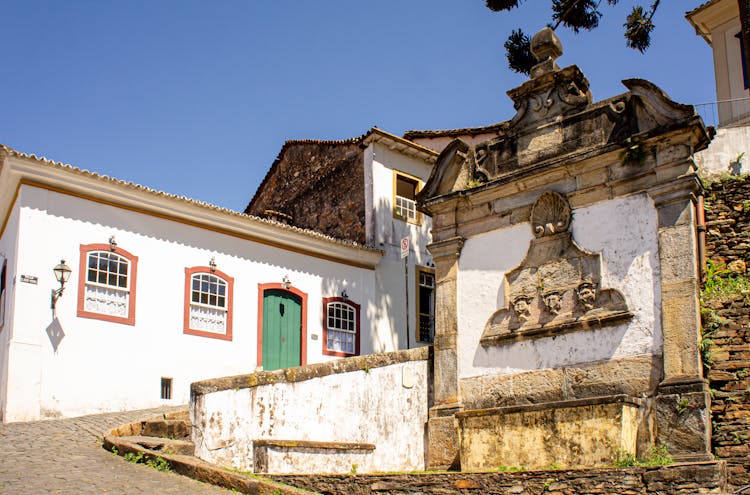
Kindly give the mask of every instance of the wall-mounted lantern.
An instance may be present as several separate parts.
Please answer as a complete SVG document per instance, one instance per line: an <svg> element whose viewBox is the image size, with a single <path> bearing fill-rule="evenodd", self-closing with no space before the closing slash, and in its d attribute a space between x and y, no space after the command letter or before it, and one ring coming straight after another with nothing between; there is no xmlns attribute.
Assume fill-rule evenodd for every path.
<svg viewBox="0 0 750 495"><path fill-rule="evenodd" d="M115 251L117 247L117 243L113 234L109 239L109 243L110 251L113 252Z"/></svg>
<svg viewBox="0 0 750 495"><path fill-rule="evenodd" d="M282 280L282 284L281 285L283 289L288 290L291 286L292 285L288 275L285 275Z"/></svg>
<svg viewBox="0 0 750 495"><path fill-rule="evenodd" d="M211 272L215 272L217 268L217 265L214 257L213 256L209 262L209 267Z"/></svg>
<svg viewBox="0 0 750 495"><path fill-rule="evenodd" d="M57 300L63 295L64 289L65 284L68 280L72 271L66 264L65 260L61 260L59 264L54 267L53 270L56 279L60 286L57 290L53 289L51 295L51 307L54 311L56 304Z"/></svg>
<svg viewBox="0 0 750 495"><path fill-rule="evenodd" d="M348 300L348 295L346 289L343 289L340 294L341 298Z"/></svg>

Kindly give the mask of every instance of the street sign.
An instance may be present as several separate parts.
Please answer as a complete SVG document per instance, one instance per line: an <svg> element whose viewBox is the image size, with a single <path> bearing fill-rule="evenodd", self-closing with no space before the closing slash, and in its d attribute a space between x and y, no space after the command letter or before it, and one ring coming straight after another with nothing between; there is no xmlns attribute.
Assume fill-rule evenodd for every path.
<svg viewBox="0 0 750 495"><path fill-rule="evenodd" d="M407 258L409 253L409 237L405 237L401 239L401 259Z"/></svg>

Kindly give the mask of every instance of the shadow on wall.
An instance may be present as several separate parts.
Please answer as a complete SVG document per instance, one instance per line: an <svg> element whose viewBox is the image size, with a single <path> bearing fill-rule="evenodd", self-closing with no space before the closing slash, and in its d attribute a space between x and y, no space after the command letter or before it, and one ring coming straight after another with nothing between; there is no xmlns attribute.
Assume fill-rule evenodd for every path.
<svg viewBox="0 0 750 495"><path fill-rule="evenodd" d="M745 153L742 152L733 160L729 162L728 170L729 174L733 176L738 176L742 175L742 164Z"/></svg>

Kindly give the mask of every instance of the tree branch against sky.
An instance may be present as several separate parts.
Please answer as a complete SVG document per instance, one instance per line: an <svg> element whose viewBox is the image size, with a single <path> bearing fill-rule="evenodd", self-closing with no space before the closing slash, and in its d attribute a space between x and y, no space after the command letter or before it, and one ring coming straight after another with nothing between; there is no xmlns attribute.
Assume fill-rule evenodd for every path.
<svg viewBox="0 0 750 495"><path fill-rule="evenodd" d="M552 13L550 27L556 29L561 25L578 33L582 30L591 30L598 27L600 18L604 15L601 10L603 0L550 0ZM648 8L638 5L634 5L624 24L624 37L628 47L644 52L650 45L652 32L655 28L653 18L660 4L660 0L651 0ZM530 38L521 30L513 30L504 45L509 67L516 72L528 74L534 61L530 51ZM494 12L509 11L522 5L525 0L486 0L486 6ZM606 4L610 6L618 5L619 0L606 0Z"/></svg>

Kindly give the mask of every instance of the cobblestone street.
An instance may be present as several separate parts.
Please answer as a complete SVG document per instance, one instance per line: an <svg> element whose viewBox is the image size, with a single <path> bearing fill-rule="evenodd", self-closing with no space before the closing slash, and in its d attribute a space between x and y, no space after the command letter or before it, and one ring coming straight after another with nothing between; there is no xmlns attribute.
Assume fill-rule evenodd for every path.
<svg viewBox="0 0 750 495"><path fill-rule="evenodd" d="M164 473L140 464L134 464L107 452L101 447L101 438L104 431L119 425L158 414L163 410L154 409L142 411L95 415L70 419L0 425L0 495L46 495L50 494L91 495L107 494L118 495L145 494L216 495L233 493L172 473Z"/></svg>

